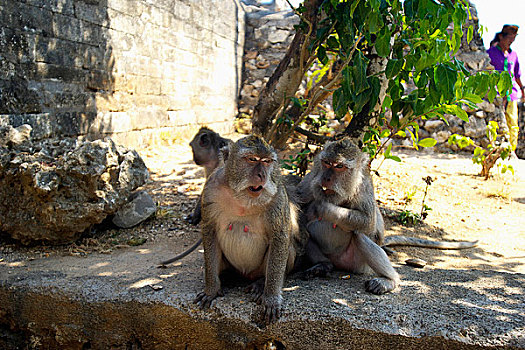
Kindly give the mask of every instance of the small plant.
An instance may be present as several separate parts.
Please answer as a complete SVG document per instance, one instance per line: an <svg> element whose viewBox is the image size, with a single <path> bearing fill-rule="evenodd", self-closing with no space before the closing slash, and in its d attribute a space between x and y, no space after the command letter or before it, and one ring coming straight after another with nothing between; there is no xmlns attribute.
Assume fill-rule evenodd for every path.
<svg viewBox="0 0 525 350"><path fill-rule="evenodd" d="M308 164L313 156L312 151L308 148L308 144L307 146L294 156L290 155L288 159L281 160L281 167L285 169L289 170L298 175L304 177L308 168Z"/></svg>
<svg viewBox="0 0 525 350"><path fill-rule="evenodd" d="M396 220L403 225L408 226L413 226L425 220L428 215L428 212L433 209L425 204L426 197L428 192L428 187L432 184L433 180L430 176L428 176L422 179L426 184L425 190L421 206L421 210L420 213L415 213L410 210L406 209L408 204L412 202L413 198L416 194L417 188L414 188L406 192L404 200L405 204L404 209L396 216Z"/></svg>
<svg viewBox="0 0 525 350"><path fill-rule="evenodd" d="M489 140L489 144L484 148L476 144L473 140L466 136L455 134L451 135L448 140L448 144L455 144L462 149L469 146L476 146L473 155L472 160L474 164L479 164L483 167L479 175L488 179L491 170L500 158L503 160L509 159L512 151L511 145L507 142L501 143L498 139L498 132L499 127L498 123L494 121L490 121L487 126L486 136ZM509 171L514 175L513 165L497 163L501 173Z"/></svg>

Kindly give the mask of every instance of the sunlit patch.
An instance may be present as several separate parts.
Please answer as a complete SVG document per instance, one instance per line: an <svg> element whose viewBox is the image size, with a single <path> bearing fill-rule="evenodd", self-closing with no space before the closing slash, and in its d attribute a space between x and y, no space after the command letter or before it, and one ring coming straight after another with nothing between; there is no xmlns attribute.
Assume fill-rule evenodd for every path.
<svg viewBox="0 0 525 350"><path fill-rule="evenodd" d="M179 274L179 272L173 272L175 273L167 274L159 275L160 278L165 279L170 278Z"/></svg>
<svg viewBox="0 0 525 350"><path fill-rule="evenodd" d="M97 275L103 277L108 277L113 275L113 272L108 271L106 272L102 272Z"/></svg>
<svg viewBox="0 0 525 350"><path fill-rule="evenodd" d="M298 286L294 286L292 287L288 287L281 289L284 291L294 291L300 289L300 287Z"/></svg>
<svg viewBox="0 0 525 350"><path fill-rule="evenodd" d="M110 265L110 263L108 262L100 262L102 263L98 263L93 265L88 268L92 269L95 269L103 267Z"/></svg>
<svg viewBox="0 0 525 350"><path fill-rule="evenodd" d="M21 267L25 266L25 263L23 261L20 261L16 262L8 263L7 266L12 267Z"/></svg>
<svg viewBox="0 0 525 350"><path fill-rule="evenodd" d="M153 285L160 283L162 280L155 278L148 278L136 282L132 284L129 288L132 289L138 289L142 288L146 286Z"/></svg>
<svg viewBox="0 0 525 350"><path fill-rule="evenodd" d="M150 249L139 249L136 251L140 254L148 254L152 253Z"/></svg>
<svg viewBox="0 0 525 350"><path fill-rule="evenodd" d="M346 299L343 299L335 298L331 300L333 301L333 302L340 305L346 306L347 307L352 308L354 307L350 305Z"/></svg>

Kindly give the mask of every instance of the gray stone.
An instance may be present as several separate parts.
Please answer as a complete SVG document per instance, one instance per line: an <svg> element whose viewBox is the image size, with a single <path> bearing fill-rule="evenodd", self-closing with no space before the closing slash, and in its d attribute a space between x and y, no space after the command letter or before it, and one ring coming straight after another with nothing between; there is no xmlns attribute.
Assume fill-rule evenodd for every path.
<svg viewBox="0 0 525 350"><path fill-rule="evenodd" d="M115 225L121 228L129 228L135 226L151 217L156 211L156 205L150 195L145 191L138 191L131 196L130 201L122 206L116 213L112 220Z"/></svg>
<svg viewBox="0 0 525 350"><path fill-rule="evenodd" d="M19 145L29 140L31 133L32 129L30 125L24 124L14 129L11 125L4 126L0 126L0 147L5 147L15 145Z"/></svg>
<svg viewBox="0 0 525 350"><path fill-rule="evenodd" d="M525 316L523 312L525 277L522 273L509 273L496 270L431 268L427 271L400 264L396 269L402 277L399 291L378 296L364 292L364 282L371 277L355 274L348 279L339 278L344 274L335 272L333 277L304 281L293 276L287 278L283 288L284 311L280 321L265 327L260 322L262 307L251 301L243 290L248 282L235 281L225 285L225 295L215 300L208 310L200 310L192 301L203 288L203 254L193 253L186 257L180 266L160 270L156 267L159 261L173 256L174 242L144 243L139 253L136 248L122 249L111 254L91 254L83 258L56 255L46 258L13 261L4 251L0 253L0 304L0 318L5 326L4 334L20 334L19 343L6 349L25 348L22 340L36 339L51 349L185 349L358 349L519 349L525 347ZM1 336L0 342L17 340ZM273 346L263 347L273 341Z"/></svg>
<svg viewBox="0 0 525 350"><path fill-rule="evenodd" d="M276 43L283 42L287 39L290 34L290 32L285 30L277 29L279 30L274 30L270 31L269 36L268 34L268 39L270 42L275 44Z"/></svg>
<svg viewBox="0 0 525 350"><path fill-rule="evenodd" d="M465 136L467 136L473 138L478 138L483 137L486 133L487 124L484 119L477 118L473 116L469 116L469 122L464 124Z"/></svg>
<svg viewBox="0 0 525 350"><path fill-rule="evenodd" d="M479 106L483 111L487 113L491 113L495 112L496 108L495 105L485 100L482 101L482 102L478 104L478 108Z"/></svg>
<svg viewBox="0 0 525 350"><path fill-rule="evenodd" d="M110 138L89 142L80 142L75 139L48 139L37 142L26 142L16 146L0 147L0 231L6 232L13 238L25 244L37 241L43 241L49 244L60 244L73 241L79 237L84 230L113 214L126 202L132 191L145 183L149 176L148 170L137 152L117 145Z"/></svg>
<svg viewBox="0 0 525 350"><path fill-rule="evenodd" d="M457 55L458 58L465 63L467 67L474 71L479 71L485 69L490 63L490 59L487 53L483 51L475 51L473 52L463 52Z"/></svg>
<svg viewBox="0 0 525 350"><path fill-rule="evenodd" d="M449 137L451 136L451 132L447 130L442 130L435 133L433 133L431 137L435 139L438 143L442 143L447 142Z"/></svg>
<svg viewBox="0 0 525 350"><path fill-rule="evenodd" d="M427 120L424 125L424 129L430 132L434 132L435 131L439 128L441 128L444 126L444 122L441 120Z"/></svg>

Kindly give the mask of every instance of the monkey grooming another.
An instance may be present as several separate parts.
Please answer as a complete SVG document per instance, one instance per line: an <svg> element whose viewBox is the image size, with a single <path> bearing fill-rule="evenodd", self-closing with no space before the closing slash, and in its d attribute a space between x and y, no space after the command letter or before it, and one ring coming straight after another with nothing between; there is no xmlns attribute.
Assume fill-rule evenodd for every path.
<svg viewBox="0 0 525 350"><path fill-rule="evenodd" d="M228 155L230 145L232 144L232 140L222 137L214 131L206 127L201 127L190 143L192 150L194 162L198 165L204 167L206 180L210 175L219 165L223 164ZM201 210L200 197L192 214L191 213L184 219L195 226L201 221Z"/></svg>
<svg viewBox="0 0 525 350"><path fill-rule="evenodd" d="M210 175L204 187L202 195L202 238L204 249L205 281L204 291L198 294L194 302L202 308L207 308L217 296L222 295L219 274L227 268L232 268L244 277L255 281L248 289L257 303L263 305L265 323L275 322L281 314L282 302L281 290L286 273L292 269L296 256L295 240L299 233L296 209L289 199L281 176L276 151L261 138L256 136L249 136L239 140L233 144L226 162Z"/></svg>
<svg viewBox="0 0 525 350"><path fill-rule="evenodd" d="M375 200L374 189L368 166L367 156L347 138L338 141L327 143L319 154L315 157L312 171L306 175L299 185L298 191L302 203L308 203L303 220L310 236L306 249L307 257L313 265L302 274L304 278L323 276L335 268L356 273L364 273L371 269L380 276L366 282L365 287L367 291L376 294L383 294L393 290L400 284L400 279L385 252L381 247L384 236L384 221Z"/></svg>

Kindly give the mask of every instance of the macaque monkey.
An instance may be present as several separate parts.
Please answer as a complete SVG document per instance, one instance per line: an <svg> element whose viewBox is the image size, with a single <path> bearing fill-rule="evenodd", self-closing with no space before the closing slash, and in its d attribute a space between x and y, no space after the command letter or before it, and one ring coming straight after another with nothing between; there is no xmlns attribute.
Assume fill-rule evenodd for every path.
<svg viewBox="0 0 525 350"><path fill-rule="evenodd" d="M204 249L205 277L205 290L198 294L194 302L202 308L207 308L217 296L222 295L220 275L223 270L230 268L247 278L255 281L248 289L256 302L264 306L264 318L267 324L273 322L280 317L282 305L281 290L286 273L293 268L297 253L296 245L299 233L296 208L289 198L281 175L276 151L259 136L249 136L239 140L232 145L227 161L210 175L204 187L202 195L202 237Z"/></svg>
<svg viewBox="0 0 525 350"><path fill-rule="evenodd" d="M206 180L213 171L227 159L232 140L222 137L217 133L206 127L201 127L190 143L192 150L194 162L198 165L204 167ZM202 242L200 238L189 248L185 251L179 254L174 257L160 263L157 267L165 267L167 265L179 260L193 252ZM191 224L196 225L201 221L201 194L195 206L193 213L184 218Z"/></svg>
<svg viewBox="0 0 525 350"><path fill-rule="evenodd" d="M375 200L374 189L368 166L367 156L347 138L341 140L327 143L322 151L315 157L312 171L306 175L299 185L298 192L303 203L307 203L306 212L303 219L310 237L306 249L307 257L313 265L302 274L306 278L325 275L335 268L356 273L364 273L371 269L379 276L366 282L365 287L367 291L376 294L383 294L394 290L400 283L399 277L381 246L384 238L384 221Z"/></svg>
<svg viewBox="0 0 525 350"><path fill-rule="evenodd" d="M231 139L224 138L212 130L206 127L201 127L190 143L192 150L194 162L198 165L204 167L206 180L210 175L218 166L224 162L228 155L229 148L232 143ZM192 214L188 215L185 219L191 224L196 225L201 221L201 210L200 197Z"/></svg>

